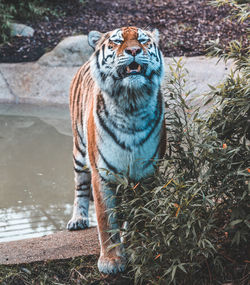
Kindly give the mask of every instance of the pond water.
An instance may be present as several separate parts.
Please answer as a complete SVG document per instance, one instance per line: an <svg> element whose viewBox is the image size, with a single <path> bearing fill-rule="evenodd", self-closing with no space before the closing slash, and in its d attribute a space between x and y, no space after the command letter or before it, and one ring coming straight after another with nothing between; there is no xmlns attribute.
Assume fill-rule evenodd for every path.
<svg viewBox="0 0 250 285"><path fill-rule="evenodd" d="M0 108L0 242L10 241L41 236L65 229L66 225L72 214L72 207L74 195L74 189L72 155L72 140L69 113L68 108L44 107L40 107L29 105L1 105ZM90 225L95 227L96 221L93 204L90 205Z"/></svg>

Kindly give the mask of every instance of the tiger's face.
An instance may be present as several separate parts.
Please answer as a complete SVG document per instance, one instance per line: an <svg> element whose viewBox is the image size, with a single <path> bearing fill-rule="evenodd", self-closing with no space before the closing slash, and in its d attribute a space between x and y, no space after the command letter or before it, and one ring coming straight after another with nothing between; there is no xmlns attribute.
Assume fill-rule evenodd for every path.
<svg viewBox="0 0 250 285"><path fill-rule="evenodd" d="M148 93L152 93L152 91L158 89L164 72L163 60L161 52L158 47L158 31L156 30L153 32L145 31L136 27L124 27L104 34L94 31L90 32L89 37L89 44L96 49L90 60L92 73L96 80L101 90L106 92L111 96L120 96L124 92L132 92L138 94L147 92Z"/></svg>

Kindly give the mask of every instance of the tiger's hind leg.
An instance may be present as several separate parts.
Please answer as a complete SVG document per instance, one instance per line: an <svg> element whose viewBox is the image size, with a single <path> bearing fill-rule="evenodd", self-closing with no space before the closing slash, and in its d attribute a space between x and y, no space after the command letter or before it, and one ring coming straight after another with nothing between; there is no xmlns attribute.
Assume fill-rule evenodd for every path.
<svg viewBox="0 0 250 285"><path fill-rule="evenodd" d="M83 142L81 144L74 140L73 156L74 162L75 186L75 194L73 210L73 214L71 220L68 222L67 227L68 230L78 230L87 228L89 225L88 215L89 203L91 192L91 174L87 168L86 170L85 161L85 146Z"/></svg>

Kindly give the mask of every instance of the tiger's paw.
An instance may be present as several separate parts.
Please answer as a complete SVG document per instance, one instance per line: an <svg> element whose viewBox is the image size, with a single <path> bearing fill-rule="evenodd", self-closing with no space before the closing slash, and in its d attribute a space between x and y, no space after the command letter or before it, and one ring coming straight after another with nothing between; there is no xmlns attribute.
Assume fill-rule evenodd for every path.
<svg viewBox="0 0 250 285"><path fill-rule="evenodd" d="M85 229L89 227L89 222L88 218L78 217L77 218L73 218L69 221L67 225L67 229L71 231L74 230L81 230Z"/></svg>
<svg viewBox="0 0 250 285"><path fill-rule="evenodd" d="M116 274L125 270L126 266L126 259L123 257L117 257L119 256L113 257L108 257L100 256L98 260L98 268L101 273L108 274Z"/></svg>

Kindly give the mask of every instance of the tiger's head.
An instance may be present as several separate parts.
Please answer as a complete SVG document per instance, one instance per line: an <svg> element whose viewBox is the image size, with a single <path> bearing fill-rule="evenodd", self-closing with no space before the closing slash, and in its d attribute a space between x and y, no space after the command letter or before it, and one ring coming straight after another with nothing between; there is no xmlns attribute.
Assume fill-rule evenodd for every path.
<svg viewBox="0 0 250 285"><path fill-rule="evenodd" d="M124 27L104 34L94 31L90 32L88 37L89 43L95 50L95 51L90 60L92 74L96 80L101 90L113 97L121 96L121 94L135 93L139 96L143 93L144 97L146 93L150 94L158 92L164 71L163 59L162 54L158 47L159 35L157 29L152 32L146 31L136 27Z"/></svg>

